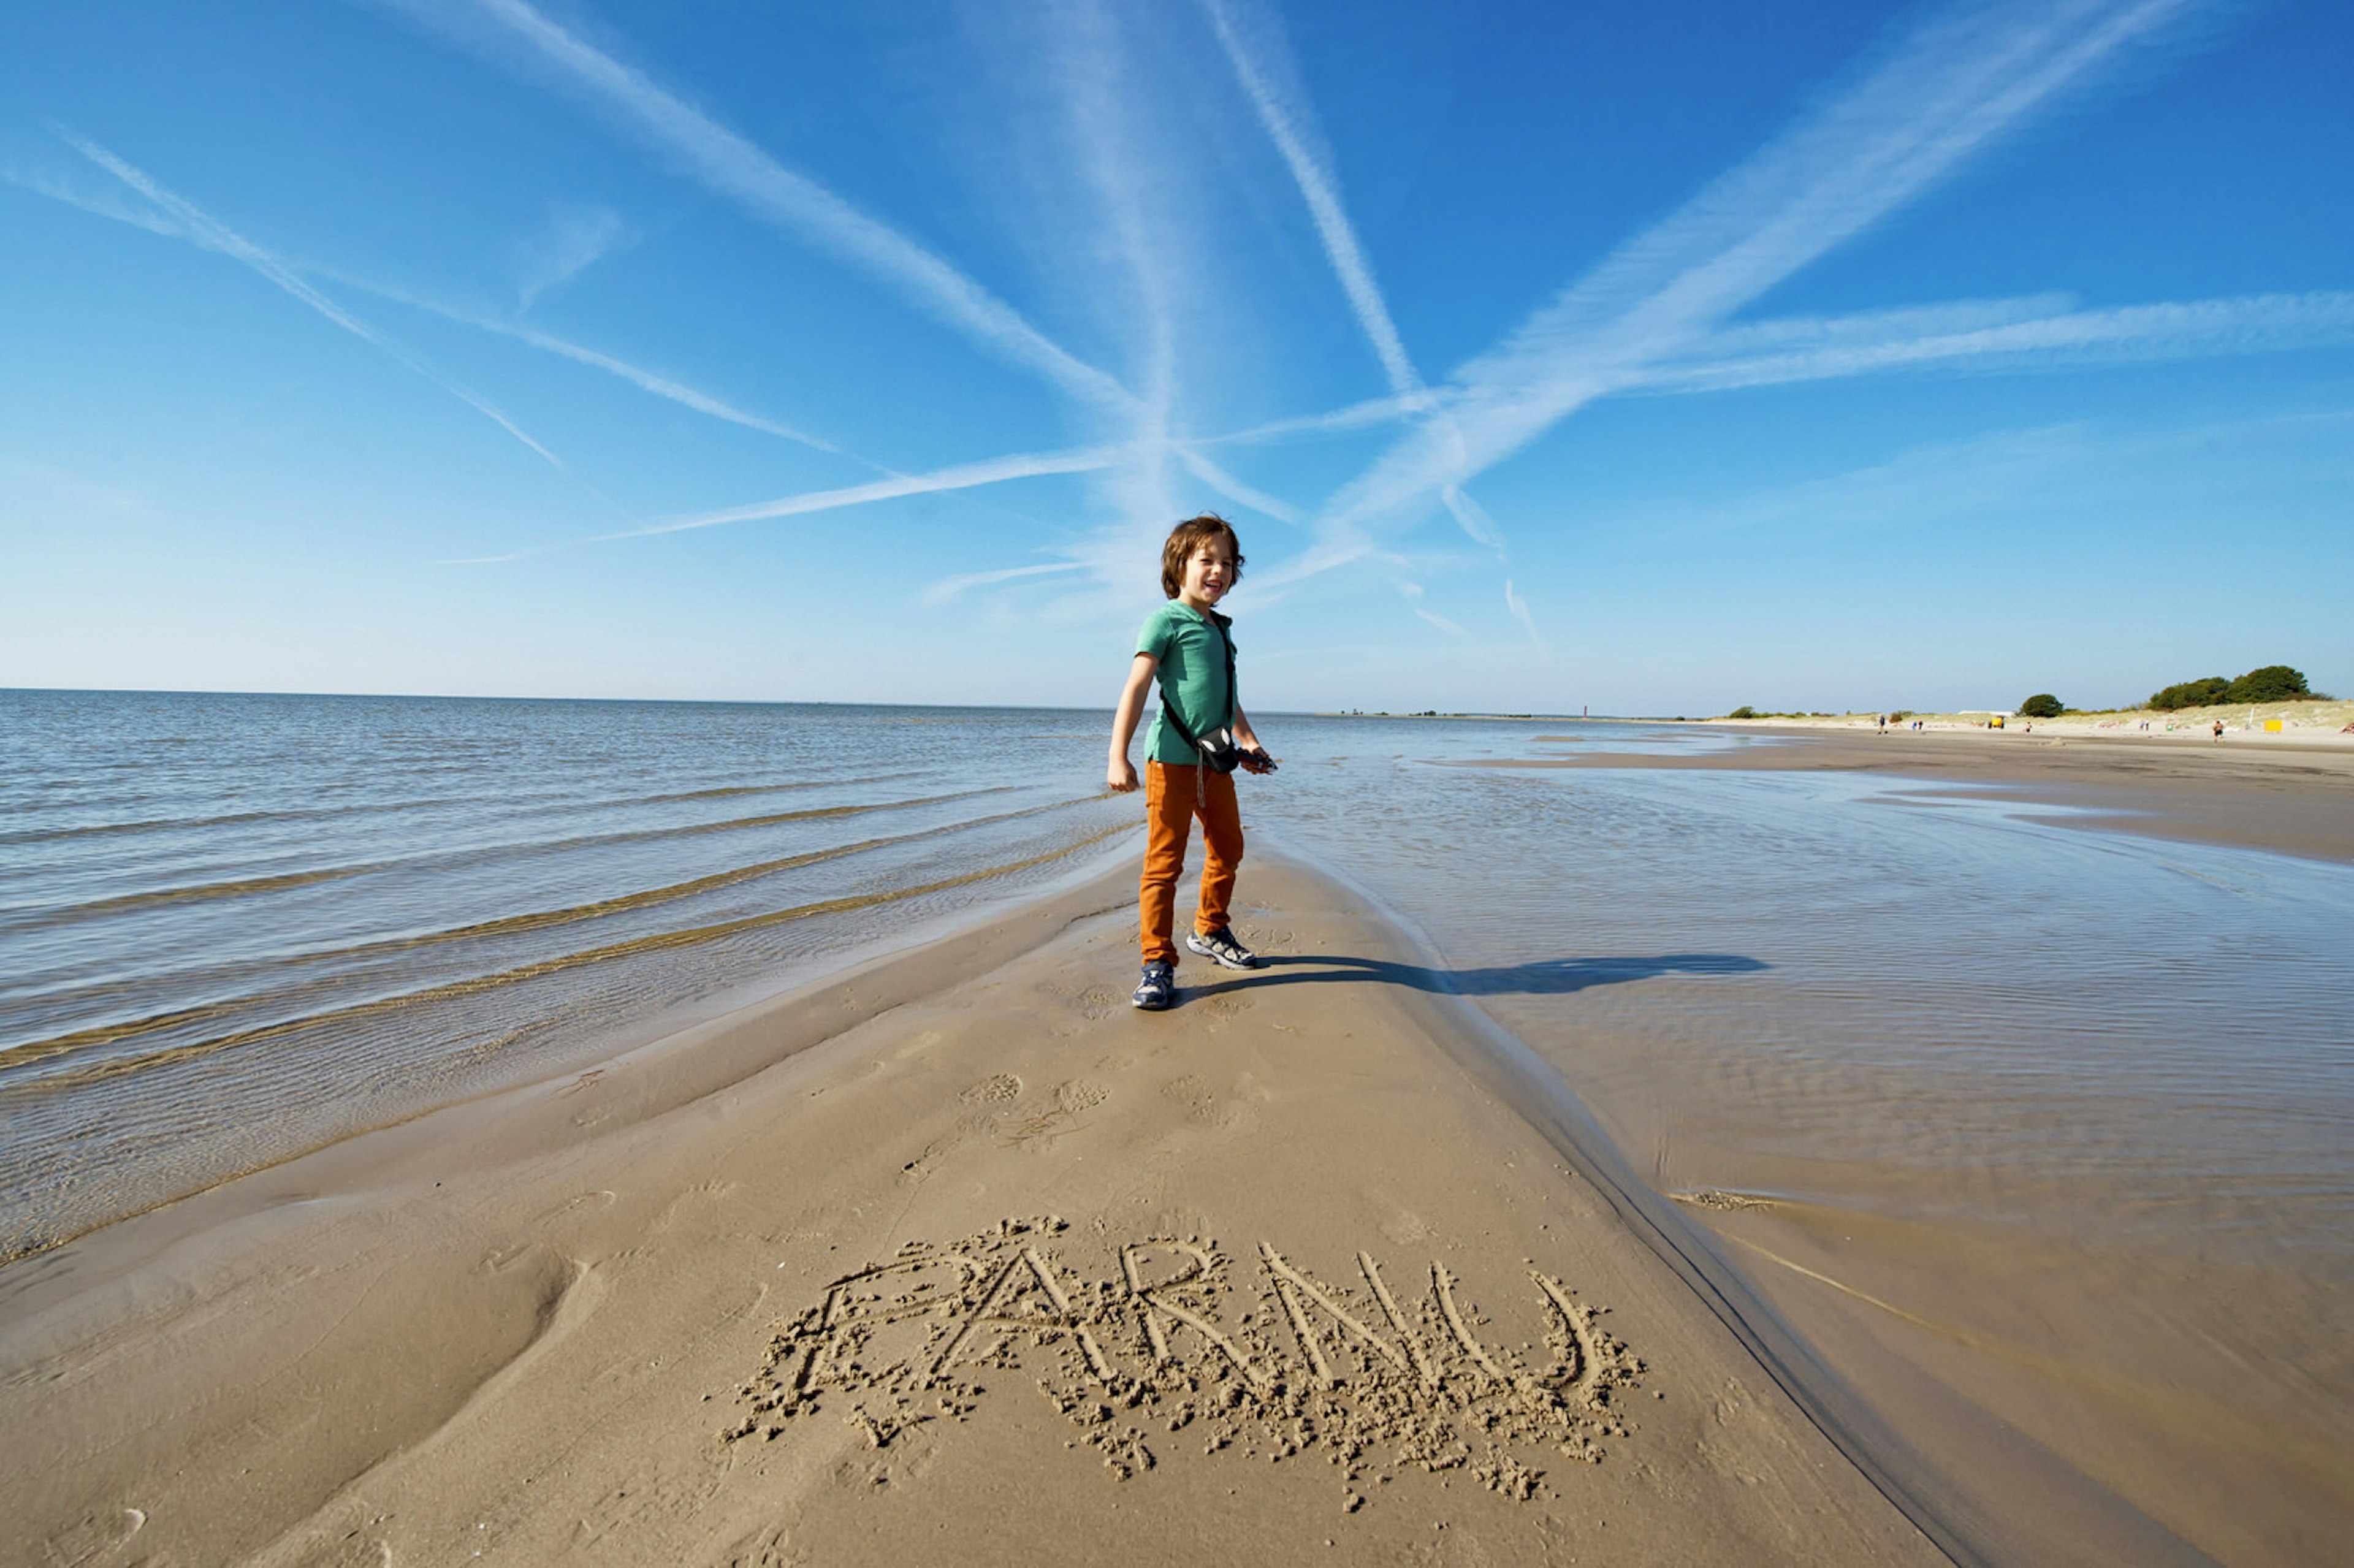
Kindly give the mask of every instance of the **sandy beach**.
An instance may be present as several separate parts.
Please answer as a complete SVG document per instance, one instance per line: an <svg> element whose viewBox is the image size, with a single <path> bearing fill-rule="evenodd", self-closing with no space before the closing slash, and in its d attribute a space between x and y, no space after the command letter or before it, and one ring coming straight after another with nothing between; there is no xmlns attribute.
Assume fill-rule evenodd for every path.
<svg viewBox="0 0 2354 1568"><path fill-rule="evenodd" d="M2342 862L2354 859L2354 737L2318 733L2297 735L2236 734L2221 744L2201 735L2060 727L2060 722L2038 722L2032 731L1956 726L1915 731L1895 725L1882 735L1869 718L1807 723L1747 721L1695 726L1693 733L1733 731L1778 742L1716 751L1614 752L1560 757L1538 753L1495 766L1758 771L1819 770L1900 776L1925 781L1931 795L1946 781L1978 798L2068 807L2064 819L2084 825Z"/></svg>
<svg viewBox="0 0 2354 1568"><path fill-rule="evenodd" d="M1198 990L1172 1015L1134 1015L1118 989L1132 938L1125 874L585 1071L370 1133L91 1234L0 1273L8 1563L545 1562L784 1563L1286 1561L1887 1563L1937 1561L1938 1550L1803 1413L1717 1314L1532 1127L1474 1081L1396 940L1330 883L1261 862L1246 892L1272 962L1260 975L1187 973Z"/></svg>
<svg viewBox="0 0 2354 1568"><path fill-rule="evenodd" d="M1174 1013L1131 1012L1133 869L1121 870L617 1055L334 1142L0 1268L2 1563L759 1563L1341 1561L1701 1563L2162 1562L2302 1560L2344 1500L2327 1413L2242 1399L2229 1360L2199 1352L2211 1280L2151 1325L2115 1316L2093 1266L2003 1238L1990 1212L1849 1247L1866 1211L1770 1196L1824 1183L1743 1152L1744 1126L1624 1086L1659 1073L1659 1016L1713 1008L1710 963L1639 989L1564 980L1558 963L1460 973L1324 872L1255 850L1238 916L1269 961L1249 975L1189 965ZM1902 736L1790 728L1728 752L1665 734L1655 749L1571 754L1532 733L1518 768L1863 772L1903 797L1974 796L2070 808L2051 820L2340 861L2354 857L2354 755L1963 732ZM2222 1293L2232 1333L2262 1340L2274 1287ZM1854 1165L1861 1148L1823 1129L1817 1159ZM2137 1368L2175 1367L2160 1408ZM1925 1178L1877 1163L1875 1186Z"/></svg>

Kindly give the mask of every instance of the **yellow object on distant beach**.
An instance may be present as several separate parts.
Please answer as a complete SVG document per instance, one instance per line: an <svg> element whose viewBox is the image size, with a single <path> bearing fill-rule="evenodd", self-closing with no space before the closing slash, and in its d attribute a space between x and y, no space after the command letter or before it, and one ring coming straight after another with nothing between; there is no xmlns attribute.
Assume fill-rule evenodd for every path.
<svg viewBox="0 0 2354 1568"><path fill-rule="evenodd" d="M2278 733L2283 731L2284 726L2284 720L2277 718L2264 720L2263 726L2264 730L2270 733Z"/></svg>

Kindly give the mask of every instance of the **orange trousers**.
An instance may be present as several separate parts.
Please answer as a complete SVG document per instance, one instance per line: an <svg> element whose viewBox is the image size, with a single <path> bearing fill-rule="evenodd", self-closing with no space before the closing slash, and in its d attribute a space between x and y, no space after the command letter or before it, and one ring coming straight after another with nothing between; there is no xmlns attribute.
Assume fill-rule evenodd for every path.
<svg viewBox="0 0 2354 1568"><path fill-rule="evenodd" d="M1225 927L1235 876L1244 853L1244 839L1233 778L1194 766L1165 764L1156 760L1146 763L1145 786L1149 835L1140 888L1141 956L1144 961L1178 962L1178 949L1172 940L1176 885L1182 873L1193 820L1198 815L1203 824L1205 853L1194 929L1205 933Z"/></svg>

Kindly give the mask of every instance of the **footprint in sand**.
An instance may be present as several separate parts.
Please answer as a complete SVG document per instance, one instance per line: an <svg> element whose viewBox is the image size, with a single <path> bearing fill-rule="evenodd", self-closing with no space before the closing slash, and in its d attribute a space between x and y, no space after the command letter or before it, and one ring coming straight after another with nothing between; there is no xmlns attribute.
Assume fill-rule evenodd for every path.
<svg viewBox="0 0 2354 1568"><path fill-rule="evenodd" d="M1109 1097L1109 1089L1086 1079L1075 1079L1058 1086L1055 1094L1058 1107L1070 1114L1074 1115L1100 1104Z"/></svg>
<svg viewBox="0 0 2354 1568"><path fill-rule="evenodd" d="M1010 1104L1021 1096L1023 1086L1022 1079L1013 1074L998 1074L980 1081L965 1089L959 1097L967 1106L1001 1106Z"/></svg>
<svg viewBox="0 0 2354 1568"><path fill-rule="evenodd" d="M1050 1140L1073 1128L1083 1113L1109 1098L1109 1089L1088 1080L1077 1079L1060 1084L1055 1092L1055 1103L1054 1108L1027 1116L1007 1136L1007 1143L1018 1147L1033 1146Z"/></svg>
<svg viewBox="0 0 2354 1568"><path fill-rule="evenodd" d="M1241 1125L1247 1118L1242 1107L1223 1101L1208 1083L1197 1075L1185 1074L1163 1085L1160 1093L1182 1107L1190 1120L1205 1127L1231 1128Z"/></svg>
<svg viewBox="0 0 2354 1568"><path fill-rule="evenodd" d="M1221 1023L1232 1020L1249 1009L1254 1003L1246 996L1231 992L1222 992L1204 999L1199 1005L1199 1009Z"/></svg>
<svg viewBox="0 0 2354 1568"><path fill-rule="evenodd" d="M103 1563L143 1529L147 1518L143 1510L133 1508L97 1511L48 1539L46 1545L48 1561L72 1568Z"/></svg>

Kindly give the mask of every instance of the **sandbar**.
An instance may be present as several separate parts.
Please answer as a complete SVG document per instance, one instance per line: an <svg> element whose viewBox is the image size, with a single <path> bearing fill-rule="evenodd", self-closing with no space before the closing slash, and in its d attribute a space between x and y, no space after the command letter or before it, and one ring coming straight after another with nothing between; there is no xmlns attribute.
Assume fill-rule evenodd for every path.
<svg viewBox="0 0 2354 1568"><path fill-rule="evenodd" d="M1644 1229L1643 1216L1511 1097L1401 935L1338 884L1261 856L1247 874L1242 916L1271 961L1250 975L1188 967L1184 1005L1158 1017L1132 1012L1132 870L578 1071L352 1138L0 1268L1 1563L1924 1563L1967 1556L1902 1465L1776 1359L1789 1351Z"/></svg>
<svg viewBox="0 0 2354 1568"><path fill-rule="evenodd" d="M2229 844L2338 863L2354 862L2354 745L2317 736L2301 745L2240 736L2221 744L2189 738L1962 729L1878 732L1869 725L1807 726L1679 726L1679 734L1697 738L1738 731L1751 743L1719 749L1692 746L1654 752L1601 751L1552 754L1535 748L1547 744L1591 745L1574 736L1532 736L1528 757L1449 766L1752 771L1840 771L1897 776L1926 782L1920 794L1947 793L2066 808L2050 821L2183 841Z"/></svg>

